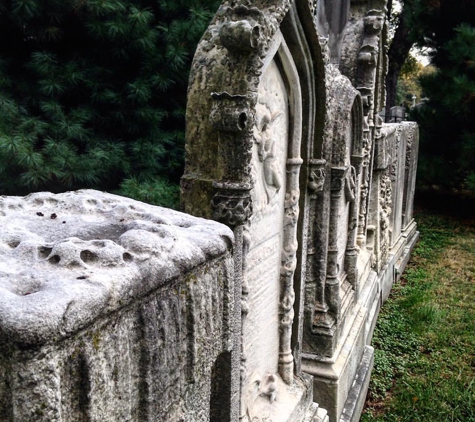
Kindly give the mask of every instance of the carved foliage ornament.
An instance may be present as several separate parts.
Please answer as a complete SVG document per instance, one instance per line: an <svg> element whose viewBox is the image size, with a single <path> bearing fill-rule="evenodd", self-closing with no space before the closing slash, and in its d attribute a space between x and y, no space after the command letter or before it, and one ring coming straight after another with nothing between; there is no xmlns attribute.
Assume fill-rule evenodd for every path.
<svg viewBox="0 0 475 422"><path fill-rule="evenodd" d="M389 250L389 217L391 213L392 191L392 184L389 175L385 174L381 177L380 188L380 196L379 200L380 204L380 210L381 252L380 250L381 257L380 261L385 263Z"/></svg>

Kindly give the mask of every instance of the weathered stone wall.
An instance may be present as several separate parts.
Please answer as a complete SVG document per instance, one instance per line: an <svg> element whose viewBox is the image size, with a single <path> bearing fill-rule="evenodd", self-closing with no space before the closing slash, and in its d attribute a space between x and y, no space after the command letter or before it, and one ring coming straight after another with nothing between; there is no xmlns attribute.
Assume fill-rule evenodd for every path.
<svg viewBox="0 0 475 422"><path fill-rule="evenodd" d="M0 420L7 422L45 421L180 421L231 420L231 397L238 387L231 379L234 311L232 232L221 225L93 190L56 195L41 193L22 198L4 197L0 199L1 232L0 237Z"/></svg>

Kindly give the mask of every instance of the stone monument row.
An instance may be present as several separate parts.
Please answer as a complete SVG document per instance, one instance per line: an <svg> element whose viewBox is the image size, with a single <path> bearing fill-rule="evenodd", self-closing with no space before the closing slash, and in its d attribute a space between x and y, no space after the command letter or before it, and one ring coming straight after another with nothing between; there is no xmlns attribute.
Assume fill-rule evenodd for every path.
<svg viewBox="0 0 475 422"><path fill-rule="evenodd" d="M296 421L313 412L316 405L306 406L307 395L327 411L330 420L358 420L365 397L374 353L369 344L381 303L405 265L418 236L412 214L417 152L417 127L412 123L385 125L378 114L384 104L384 78L387 67L386 0L309 1L225 1L204 36L195 55L188 93L186 164L182 185L184 209L191 214L220 221L232 228L236 237L235 250L236 277L241 287L241 328L239 420L246 421Z"/></svg>
<svg viewBox="0 0 475 422"><path fill-rule="evenodd" d="M193 61L188 94L185 174L182 179L182 206L186 214L87 189L63 194L38 193L23 197L0 197L0 422L160 421L181 422L334 422L359 421L373 365L372 335L380 307L405 267L418 236L412 214L418 146L418 127L412 122L384 124L378 114L384 106L387 38L386 0L252 0L224 1L200 42Z"/></svg>

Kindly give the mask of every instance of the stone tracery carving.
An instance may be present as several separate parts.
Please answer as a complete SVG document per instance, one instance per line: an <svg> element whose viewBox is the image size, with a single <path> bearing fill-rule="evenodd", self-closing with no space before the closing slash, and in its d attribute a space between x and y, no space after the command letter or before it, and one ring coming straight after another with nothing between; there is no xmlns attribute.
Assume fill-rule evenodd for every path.
<svg viewBox="0 0 475 422"><path fill-rule="evenodd" d="M213 215L216 220L224 223L232 227L234 227L245 224L252 212L252 204L250 194L251 186L249 185L230 184L216 183L215 186L218 191L212 200Z"/></svg>

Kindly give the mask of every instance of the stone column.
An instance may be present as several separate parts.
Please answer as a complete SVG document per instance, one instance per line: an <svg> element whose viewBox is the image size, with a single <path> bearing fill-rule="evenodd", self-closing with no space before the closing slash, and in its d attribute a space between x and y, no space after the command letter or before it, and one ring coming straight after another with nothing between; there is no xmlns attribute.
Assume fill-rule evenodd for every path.
<svg viewBox="0 0 475 422"><path fill-rule="evenodd" d="M354 171L354 175L355 185L352 192L347 194L349 195L351 204L349 218L349 226L347 244L345 255L345 268L349 282L353 287L355 291L355 299L358 300L358 283L357 260L358 255L357 236L358 231L359 209L360 190L358 188L361 184L361 179L363 156L359 155L353 155L351 158L352 165L351 170ZM351 190L351 186L348 186L347 190Z"/></svg>

